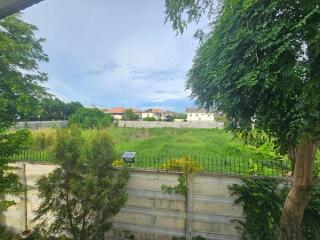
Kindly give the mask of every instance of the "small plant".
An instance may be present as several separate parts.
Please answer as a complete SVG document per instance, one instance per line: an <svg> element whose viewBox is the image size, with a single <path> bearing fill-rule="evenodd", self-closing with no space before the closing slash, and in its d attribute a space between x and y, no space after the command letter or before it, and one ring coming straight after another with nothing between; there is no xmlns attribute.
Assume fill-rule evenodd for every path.
<svg viewBox="0 0 320 240"><path fill-rule="evenodd" d="M165 185L162 185L161 187L161 191L163 191L164 193L173 194L171 193L182 195L186 197L187 197L187 191L186 180L186 176L184 175L179 175L178 179L178 185L177 185L173 187Z"/></svg>
<svg viewBox="0 0 320 240"><path fill-rule="evenodd" d="M112 166L115 167L124 167L125 166L125 162L122 160L116 160L112 162Z"/></svg>
<svg viewBox="0 0 320 240"><path fill-rule="evenodd" d="M188 189L187 187L187 183L186 183L188 175L189 175L195 172L199 172L203 169L202 168L198 163L193 162L191 158L189 157L183 157L181 158L176 160L172 160L165 163L160 166L160 169L181 171L182 173L178 178L178 185L174 186L175 187L164 185L161 186L161 189L163 192L171 194L171 193L178 194L185 196L187 198Z"/></svg>
<svg viewBox="0 0 320 240"><path fill-rule="evenodd" d="M198 172L202 171L203 169L200 164L193 161L192 160L190 157L182 157L182 158L175 160L171 160L162 164L160 167L160 169L168 170L172 170L181 171L185 173L189 173Z"/></svg>

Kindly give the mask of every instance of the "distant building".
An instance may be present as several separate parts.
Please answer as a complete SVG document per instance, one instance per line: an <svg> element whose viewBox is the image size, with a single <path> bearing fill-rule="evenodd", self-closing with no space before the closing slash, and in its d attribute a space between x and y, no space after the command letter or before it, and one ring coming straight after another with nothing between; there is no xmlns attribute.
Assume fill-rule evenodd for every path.
<svg viewBox="0 0 320 240"><path fill-rule="evenodd" d="M126 111L130 109L136 114L140 117L138 118L141 119L142 117L142 111L138 109L132 108L115 107L114 108L108 109L102 109L103 112L111 114L115 120L123 120L123 115L125 112Z"/></svg>
<svg viewBox="0 0 320 240"><path fill-rule="evenodd" d="M157 109L151 108L146 110L140 115L142 115L142 119L149 117L153 117L157 120L155 121L164 121L166 118L166 111L165 111L161 109Z"/></svg>
<svg viewBox="0 0 320 240"><path fill-rule="evenodd" d="M122 120L123 118L123 113L128 109L121 107L116 107L114 108L108 109L104 109L103 112L111 114L115 120Z"/></svg>
<svg viewBox="0 0 320 240"><path fill-rule="evenodd" d="M215 120L214 113L206 110L202 108L187 108L186 110L187 116L187 120L188 122L195 121L213 121Z"/></svg>

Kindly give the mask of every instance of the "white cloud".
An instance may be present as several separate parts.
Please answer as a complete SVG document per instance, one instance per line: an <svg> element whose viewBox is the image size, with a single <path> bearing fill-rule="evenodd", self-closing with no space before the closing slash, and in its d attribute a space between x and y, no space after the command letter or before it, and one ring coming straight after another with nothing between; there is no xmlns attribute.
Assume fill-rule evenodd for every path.
<svg viewBox="0 0 320 240"><path fill-rule="evenodd" d="M49 64L41 66L49 75L49 82L47 86L51 88L52 92L63 99L78 100L85 102L92 102L102 105L116 105L127 104L142 105L148 102L154 103L187 98L189 94L185 89L186 73L192 65L192 59L198 43L192 38L196 27L191 26L183 36L176 36L174 32L169 25L164 25L164 1L158 1L142 0L138 1L124 0L115 1L97 0L90 1L78 0L57 0L53 1L45 1L25 11L23 18L39 27L39 36L47 38L45 49L51 60Z"/></svg>

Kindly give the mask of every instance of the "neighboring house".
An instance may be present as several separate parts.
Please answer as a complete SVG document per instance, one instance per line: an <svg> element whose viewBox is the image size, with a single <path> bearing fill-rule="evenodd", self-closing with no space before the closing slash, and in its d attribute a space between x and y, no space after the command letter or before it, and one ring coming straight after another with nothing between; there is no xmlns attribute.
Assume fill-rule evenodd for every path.
<svg viewBox="0 0 320 240"><path fill-rule="evenodd" d="M114 108L108 109L104 109L103 112L111 114L115 120L122 120L123 118L123 113L128 109L121 107L116 107Z"/></svg>
<svg viewBox="0 0 320 240"><path fill-rule="evenodd" d="M142 119L149 117L153 117L158 121L164 121L166 118L166 112L164 110L160 109L155 109L152 108L148 109L146 111L142 112L141 117L142 115Z"/></svg>
<svg viewBox="0 0 320 240"><path fill-rule="evenodd" d="M188 122L195 121L213 121L215 120L213 112L211 112L201 108L187 108L186 110L187 116L187 120Z"/></svg>
<svg viewBox="0 0 320 240"><path fill-rule="evenodd" d="M130 109L136 114L140 117L138 118L141 119L142 117L142 111L138 109L131 108L115 107L116 108L106 109L102 109L103 112L111 114L115 120L123 120L123 115L125 111Z"/></svg>

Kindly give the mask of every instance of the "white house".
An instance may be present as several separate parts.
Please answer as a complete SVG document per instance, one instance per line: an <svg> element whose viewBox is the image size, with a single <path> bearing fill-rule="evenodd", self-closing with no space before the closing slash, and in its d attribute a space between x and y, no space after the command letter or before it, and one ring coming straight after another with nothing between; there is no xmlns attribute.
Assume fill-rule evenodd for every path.
<svg viewBox="0 0 320 240"><path fill-rule="evenodd" d="M126 110L126 108L120 107L113 107L115 108L108 109L104 109L103 112L111 114L115 120L121 120L123 119L123 115Z"/></svg>
<svg viewBox="0 0 320 240"><path fill-rule="evenodd" d="M149 117L153 117L157 120L155 121L164 121L166 118L166 112L164 110L160 109L155 109L151 108L149 109L145 110L147 111L142 112L142 119Z"/></svg>
<svg viewBox="0 0 320 240"><path fill-rule="evenodd" d="M214 113L201 108L195 109L197 108L187 108L186 110L187 116L187 120L188 122L195 121L213 121L215 120L214 115Z"/></svg>

